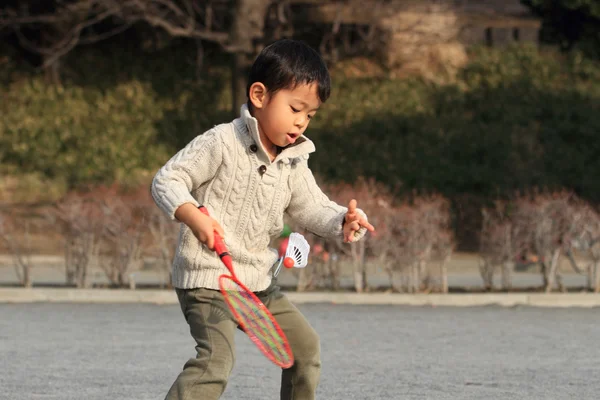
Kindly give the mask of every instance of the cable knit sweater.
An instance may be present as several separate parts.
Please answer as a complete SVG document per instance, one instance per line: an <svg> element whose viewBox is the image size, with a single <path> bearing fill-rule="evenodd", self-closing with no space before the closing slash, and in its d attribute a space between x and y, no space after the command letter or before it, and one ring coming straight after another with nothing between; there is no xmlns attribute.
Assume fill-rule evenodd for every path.
<svg viewBox="0 0 600 400"><path fill-rule="evenodd" d="M278 257L277 250L269 248L271 238L280 234L284 227L285 212L299 225L322 237L341 237L343 221L347 209L329 200L317 185L307 163L309 154L315 150L313 142L302 136L294 144L284 148L272 163L260 140L257 121L243 105L240 117L227 124L221 124L198 136L166 163L156 174L152 183L151 193L158 206L172 219L178 207L186 203L206 206L211 216L218 221L224 230L224 239L232 257L237 278L253 291L265 290L271 282L270 269ZM198 241L188 227L182 224L173 265L172 284L178 288L203 288L218 289L218 277L227 271L216 254ZM355 236L356 241L364 236L367 230L361 229Z"/></svg>

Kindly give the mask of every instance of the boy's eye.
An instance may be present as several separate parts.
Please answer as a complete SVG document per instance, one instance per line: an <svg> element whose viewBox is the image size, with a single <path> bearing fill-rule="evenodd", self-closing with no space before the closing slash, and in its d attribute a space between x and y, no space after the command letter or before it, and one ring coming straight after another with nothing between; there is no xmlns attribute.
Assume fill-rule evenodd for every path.
<svg viewBox="0 0 600 400"><path fill-rule="evenodd" d="M295 113L299 112L300 111L292 106L290 106L291 110Z"/></svg>
<svg viewBox="0 0 600 400"><path fill-rule="evenodd" d="M310 121L314 116L315 115L309 115L311 114L307 115L307 117Z"/></svg>

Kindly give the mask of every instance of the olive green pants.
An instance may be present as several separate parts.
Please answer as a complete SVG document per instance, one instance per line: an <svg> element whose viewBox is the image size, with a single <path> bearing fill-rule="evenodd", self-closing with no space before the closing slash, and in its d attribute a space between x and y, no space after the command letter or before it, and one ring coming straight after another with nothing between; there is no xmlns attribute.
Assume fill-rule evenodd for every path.
<svg viewBox="0 0 600 400"><path fill-rule="evenodd" d="M225 303L223 296L219 291L200 288L198 289L176 289L182 311L190 328L191 335L196 341L196 358L188 360L166 396L166 400L207 400L218 399L224 391L235 360L234 334L238 327ZM287 337L293 353L295 362L291 368L282 370L280 398L287 400L307 400L314 399L320 375L320 344L318 335L298 309L280 292L277 286L273 285L257 295L272 313ZM263 398L274 398L266 393Z"/></svg>

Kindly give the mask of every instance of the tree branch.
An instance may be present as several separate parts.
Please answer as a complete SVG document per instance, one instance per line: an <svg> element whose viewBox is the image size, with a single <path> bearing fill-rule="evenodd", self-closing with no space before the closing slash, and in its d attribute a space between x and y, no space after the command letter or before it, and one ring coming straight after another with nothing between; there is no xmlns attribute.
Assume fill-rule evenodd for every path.
<svg viewBox="0 0 600 400"><path fill-rule="evenodd" d="M55 3L56 11L34 14L26 7L15 9L5 9L0 12L0 28L9 28L15 32L21 45L27 50L44 56L44 67L48 67L65 55L78 45L96 43L123 32L136 23L144 22L153 27L163 30L173 37L185 37L193 39L214 42L222 46L225 51L234 52L243 51L242 46L230 43L230 32L216 30L214 22L216 16L212 4L223 3L225 6L229 2L209 1L201 2L189 0L127 0L123 1L105 0L78 0L66 3L58 0ZM46 41L36 41L27 37L24 31L25 27L46 33ZM91 29L108 20L115 26L103 31L90 33ZM219 10L224 14L229 12L226 6ZM58 36L51 40L47 38L57 32ZM245 1L239 7L248 7Z"/></svg>

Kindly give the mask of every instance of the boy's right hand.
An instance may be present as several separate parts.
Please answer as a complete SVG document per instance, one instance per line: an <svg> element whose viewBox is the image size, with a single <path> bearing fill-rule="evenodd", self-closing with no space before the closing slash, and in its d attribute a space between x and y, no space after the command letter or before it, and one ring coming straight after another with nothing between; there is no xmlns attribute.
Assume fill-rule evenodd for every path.
<svg viewBox="0 0 600 400"><path fill-rule="evenodd" d="M180 206L175 213L175 217L180 221L188 226L198 240L206 245L209 249L214 250L214 232L216 231L223 239L224 233L223 229L217 221L203 213L191 203L187 203Z"/></svg>

